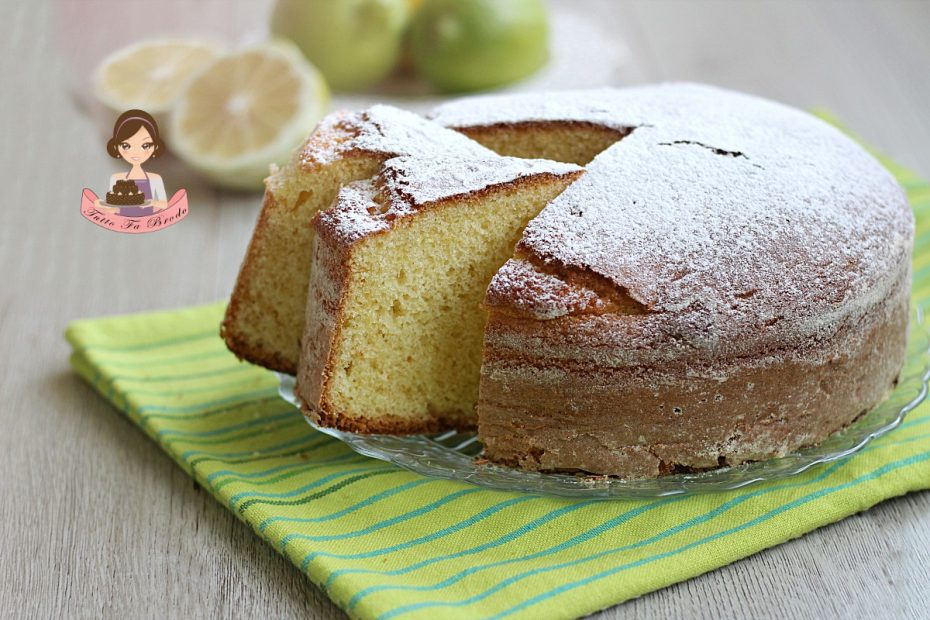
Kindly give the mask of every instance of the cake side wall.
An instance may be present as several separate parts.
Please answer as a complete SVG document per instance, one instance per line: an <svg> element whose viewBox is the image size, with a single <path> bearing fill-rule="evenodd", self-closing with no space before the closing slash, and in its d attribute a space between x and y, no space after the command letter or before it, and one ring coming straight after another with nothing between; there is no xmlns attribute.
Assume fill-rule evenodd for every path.
<svg viewBox="0 0 930 620"><path fill-rule="evenodd" d="M910 263L903 265L890 292L864 314L848 317L830 343L818 343L814 350L781 356L762 350L756 356L717 360L686 358L657 365L654 360L640 365L627 356L625 364L611 368L589 361L598 351L603 357L615 343L590 343L573 362L548 358L542 341L548 336L560 340L578 318L543 321L527 320L492 311L487 329L479 408L479 436L490 460L528 469L573 469L632 477L653 477L681 469L702 469L777 456L822 440L883 400L893 387L904 361L910 293ZM824 348L843 353L823 357Z"/></svg>

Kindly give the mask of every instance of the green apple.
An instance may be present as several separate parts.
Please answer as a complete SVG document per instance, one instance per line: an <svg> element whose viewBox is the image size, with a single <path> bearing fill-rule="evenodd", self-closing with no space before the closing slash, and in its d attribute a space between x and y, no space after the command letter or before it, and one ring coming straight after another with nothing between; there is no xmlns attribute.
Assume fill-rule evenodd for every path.
<svg viewBox="0 0 930 620"><path fill-rule="evenodd" d="M539 69L547 60L548 23L543 0L424 0L413 18L410 35L411 51L416 68L434 87L447 92L459 92L493 88L524 78Z"/></svg>
<svg viewBox="0 0 930 620"><path fill-rule="evenodd" d="M407 0L278 0L272 15L271 28L272 34L289 38L297 44L306 56L321 72L332 87L341 90L361 90L377 83L390 73L398 62L410 16L410 6Z"/></svg>

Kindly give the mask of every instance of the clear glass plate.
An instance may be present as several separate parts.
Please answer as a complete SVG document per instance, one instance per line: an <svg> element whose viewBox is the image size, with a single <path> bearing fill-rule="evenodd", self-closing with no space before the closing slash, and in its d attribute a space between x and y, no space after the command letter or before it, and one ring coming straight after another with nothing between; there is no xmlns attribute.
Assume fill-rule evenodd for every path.
<svg viewBox="0 0 930 620"><path fill-rule="evenodd" d="M390 462L422 475L463 481L496 489L592 499L623 499L656 497L682 494L725 491L764 481L779 479L799 474L814 466L846 457L860 450L873 440L897 427L907 413L927 397L930 372L930 340L922 308L916 308L912 313L909 330L907 359L896 388L886 400L846 429L831 436L819 445L777 458L697 473L675 474L653 479L623 479L614 477L532 472L475 461L483 448L474 432L452 432L430 435L401 436L357 434L318 426L310 422L311 426L342 441L358 453ZM280 375L280 396L297 407L292 376Z"/></svg>

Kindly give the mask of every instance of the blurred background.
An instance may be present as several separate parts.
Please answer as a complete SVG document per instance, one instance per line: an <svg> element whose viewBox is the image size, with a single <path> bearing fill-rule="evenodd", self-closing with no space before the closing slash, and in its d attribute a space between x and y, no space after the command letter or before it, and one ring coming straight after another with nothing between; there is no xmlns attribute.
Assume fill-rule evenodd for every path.
<svg viewBox="0 0 930 620"><path fill-rule="evenodd" d="M323 115L335 109L357 109L381 101L423 112L445 97L476 93L619 86L670 80L700 81L762 95L806 109L823 108L875 148L930 176L928 97L930 93L930 1L911 1L561 0L161 0L44 0L30 3L4 3L1 11L9 36L2 59L6 118L1 131L18 149L4 153L3 178L26 202L39 202L57 221L17 242L16 262L33 275L47 269L36 248L51 241L72 265L103 267L62 279L70 282L93 280L94 301L78 295L67 305L73 317L203 302L228 296L260 204L261 181L271 161L283 161ZM129 237L82 224L75 203L83 186L102 194L107 178L126 165L109 157L103 148L118 113L137 106L156 114L170 156L150 161L145 168L163 175L168 194L187 188L192 212L182 224L152 235ZM141 291L130 285L139 263L159 267L146 272L147 286Z"/></svg>
<svg viewBox="0 0 930 620"><path fill-rule="evenodd" d="M758 94L804 108L827 110L868 143L926 175L930 175L928 99L930 92L930 2L899 1L573 0L161 0L50 0L4 5L3 14L14 51L3 58L7 105L3 132L22 146L3 168L13 185L55 172L55 183L41 187L42 205L67 221L58 240L81 265L106 265L106 275L93 271L80 278L96 278L106 306L77 299L70 306L74 316L175 306L228 296L260 204L261 181L271 161L282 162L326 112L385 102L424 112L444 98L483 92L531 91L628 85L669 80L701 81ZM169 156L148 162L146 169L162 174L169 195L183 186L189 192L191 215L182 224L154 235L131 237L80 225L73 203L82 186L101 194L109 175L126 167L102 148L118 113L134 106L153 112L167 141ZM138 261L167 268L146 273L149 285L143 293L128 285ZM21 261L42 260L30 251L20 251ZM23 187L22 196L34 199L34 192Z"/></svg>
<svg viewBox="0 0 930 620"><path fill-rule="evenodd" d="M166 169L175 188L191 186L193 204L222 190L260 191L270 162L283 163L321 117L335 109L358 109L380 101L424 112L446 97L473 93L555 90L627 85L666 80L704 81L777 99L801 107L831 112L877 147L894 153L919 170L927 168L915 143L924 144L921 103L926 90L928 8L926 2L777 2L724 0L633 2L598 0L169 0L154 5L144 0L57 0L47 13L48 24L32 32L49 32L52 56L40 56L42 83L68 95L72 106L62 111L107 137L117 115L133 107L154 113L172 156L156 163ZM245 204L238 196L224 201Z"/></svg>
<svg viewBox="0 0 930 620"><path fill-rule="evenodd" d="M870 145L928 178L930 171L930 2L922 0L165 0L32 0L0 3L2 99L0 181L9 198L0 216L0 349L10 357L0 379L3 398L0 469L45 465L41 479L24 477L12 487L22 505L0 515L19 532L29 528L22 515L44 511L58 516L37 563L16 581L47 604L45 616L77 609L96 616L102 609L79 606L84 597L107 601L111 613L138 611L139 601L151 601L150 613L171 613L162 600L235 600L238 612L283 615L339 615L301 575L200 491L141 434L118 417L68 370L62 331L71 319L211 302L228 297L261 203L261 182L270 161L282 161L326 112L385 102L423 112L447 97L487 92L530 91L629 85L670 80L700 81L757 94L806 109L824 109ZM145 170L162 174L168 194L187 188L191 213L180 224L151 235L117 235L82 220L78 200L84 186L101 195L111 174L127 167L107 154L105 144L119 111L138 106L155 114L171 155L148 162ZM794 596L794 589L811 590L810 573L766 577L780 548L750 561L755 578L742 581L746 597ZM737 566L650 596L671 599L724 583ZM87 539L74 515L90 510L112 515ZM853 591L868 592L870 580L892 579L863 564L851 579ZM126 523L124 506L144 502L153 516L149 524ZM20 439L38 436L36 427L49 429L41 448ZM878 508L868 518L894 520L894 509ZM42 496L30 494L41 483L56 491ZM102 484L73 485L83 479L99 479ZM633 613L643 602L623 607Z"/></svg>

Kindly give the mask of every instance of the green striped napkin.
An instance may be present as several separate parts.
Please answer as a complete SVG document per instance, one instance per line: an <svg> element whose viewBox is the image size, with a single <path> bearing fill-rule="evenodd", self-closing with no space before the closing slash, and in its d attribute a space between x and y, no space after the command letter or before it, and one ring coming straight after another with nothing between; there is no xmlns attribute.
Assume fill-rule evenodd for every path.
<svg viewBox="0 0 930 620"><path fill-rule="evenodd" d="M910 413L904 424L857 455L789 479L720 494L635 501L585 501L488 490L461 483L426 478L352 452L340 442L309 428L300 414L276 395L277 381L271 372L236 361L217 336L223 304L191 309L75 322L67 330L73 368L130 418L205 489L319 585L348 615L359 618L553 618L581 616L719 567L865 509L885 499L930 486L930 404ZM930 294L930 185L886 161L908 191L918 219L914 299L923 302Z"/></svg>

